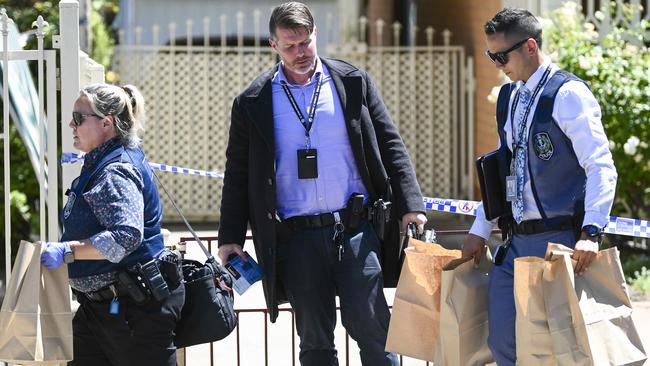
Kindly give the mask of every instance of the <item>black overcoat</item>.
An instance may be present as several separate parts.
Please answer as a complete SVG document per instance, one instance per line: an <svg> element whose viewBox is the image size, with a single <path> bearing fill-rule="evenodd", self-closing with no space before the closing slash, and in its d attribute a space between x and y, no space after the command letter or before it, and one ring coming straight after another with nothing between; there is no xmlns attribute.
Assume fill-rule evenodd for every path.
<svg viewBox="0 0 650 366"><path fill-rule="evenodd" d="M248 224L250 223L258 261L265 271L263 283L266 301L272 322L277 318L277 304L286 301L277 280L276 255L276 224L279 218L276 209L274 122L273 118L271 81L280 64L256 78L248 88L235 99L232 108L221 208L221 218L219 230L219 245L236 243L243 245ZM342 106L353 155L364 184L372 199L384 195L387 189L386 183L389 176L395 215L399 218L407 212L425 212L420 189L411 162L404 144L375 85L367 73L344 61L320 58L332 77ZM399 267L383 268L385 278L397 279ZM398 256L399 250L390 250L391 256ZM382 249L382 257L390 251Z"/></svg>

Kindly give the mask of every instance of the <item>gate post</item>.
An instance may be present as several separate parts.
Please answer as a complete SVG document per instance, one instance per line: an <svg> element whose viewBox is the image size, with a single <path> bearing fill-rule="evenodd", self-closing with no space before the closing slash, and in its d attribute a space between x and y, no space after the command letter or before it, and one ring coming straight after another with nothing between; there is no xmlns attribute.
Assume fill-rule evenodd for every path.
<svg viewBox="0 0 650 366"><path fill-rule="evenodd" d="M80 74L79 9L79 3L75 0L63 0L59 3L60 19L60 39L59 43L60 53L60 58L61 102L61 153L66 152L73 151L73 142L72 135L67 126L71 117L73 105L78 95L80 88ZM70 187L72 180L79 174L80 168L79 164L66 164L62 166L62 188Z"/></svg>
<svg viewBox="0 0 650 366"><path fill-rule="evenodd" d="M3 41L3 84L3 128L2 137L3 141L4 163L3 179L4 183L4 218L5 240L5 255L6 283L9 282L11 271L11 231L10 208L10 157L9 140L10 142L9 117L9 104L8 78L9 62L8 53L9 49L8 44L8 40L9 24L14 22L8 17L3 7L0 12L0 31Z"/></svg>

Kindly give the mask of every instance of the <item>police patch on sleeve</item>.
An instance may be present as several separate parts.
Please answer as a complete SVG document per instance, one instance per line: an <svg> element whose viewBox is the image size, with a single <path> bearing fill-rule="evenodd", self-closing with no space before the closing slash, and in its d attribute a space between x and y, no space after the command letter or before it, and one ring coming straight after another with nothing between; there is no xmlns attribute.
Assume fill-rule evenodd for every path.
<svg viewBox="0 0 650 366"><path fill-rule="evenodd" d="M67 219L70 215L76 199L76 195L74 192L70 192L68 196L68 199L63 211L63 215L64 219Z"/></svg>
<svg viewBox="0 0 650 366"><path fill-rule="evenodd" d="M534 135L533 140L533 144L535 152L538 158L542 160L547 161L553 156L554 148L551 141L550 137L547 132L542 132Z"/></svg>

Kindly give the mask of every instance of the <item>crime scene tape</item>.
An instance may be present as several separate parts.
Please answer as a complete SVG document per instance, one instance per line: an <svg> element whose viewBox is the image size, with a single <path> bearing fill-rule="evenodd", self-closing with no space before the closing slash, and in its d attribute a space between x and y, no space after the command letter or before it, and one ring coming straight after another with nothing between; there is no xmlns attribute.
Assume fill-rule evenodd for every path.
<svg viewBox="0 0 650 366"><path fill-rule="evenodd" d="M212 177L213 178L219 178L223 179L225 175L221 172L201 170L174 166L163 164L149 162L150 167L155 170L170 172L189 175ZM78 162L83 161L84 154L80 154L68 152L62 154L62 164L72 164Z"/></svg>
<svg viewBox="0 0 650 366"><path fill-rule="evenodd" d="M635 219L610 216L608 224L604 230L605 233L646 238L650 238L650 222L646 220ZM475 201L423 197L423 201L427 210L472 216L476 216L476 210L481 202ZM203 176L222 179L224 178L224 172L202 170L179 167L165 164L153 163L148 163L153 170L169 172L188 175ZM62 164L72 164L83 160L83 154L79 154L65 151L62 155Z"/></svg>

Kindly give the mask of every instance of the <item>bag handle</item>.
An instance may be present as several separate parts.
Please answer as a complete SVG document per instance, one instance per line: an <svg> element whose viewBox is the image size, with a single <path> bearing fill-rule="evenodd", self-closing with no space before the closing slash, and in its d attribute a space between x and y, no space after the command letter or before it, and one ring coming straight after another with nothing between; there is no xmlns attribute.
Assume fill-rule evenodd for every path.
<svg viewBox="0 0 650 366"><path fill-rule="evenodd" d="M155 178L157 182L163 190L169 199L172 205L176 211L181 217L184 223L192 235L203 251L207 258L207 262L209 262L212 264L217 264L217 263L214 257L208 250L202 242L185 217L176 203L173 197L159 178L153 169L151 171Z"/></svg>

